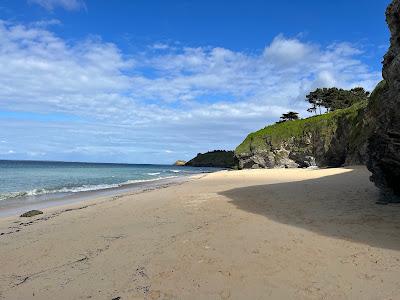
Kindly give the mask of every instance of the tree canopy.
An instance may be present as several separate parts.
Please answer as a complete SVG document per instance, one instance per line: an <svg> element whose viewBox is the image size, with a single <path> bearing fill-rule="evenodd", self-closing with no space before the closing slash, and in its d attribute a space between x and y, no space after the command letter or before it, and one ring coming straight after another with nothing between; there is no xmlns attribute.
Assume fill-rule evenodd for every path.
<svg viewBox="0 0 400 300"><path fill-rule="evenodd" d="M307 101L312 105L308 110L310 112L317 112L318 108L321 114L321 107L323 107L328 111L333 111L337 109L347 108L358 102L368 99L370 92L366 91L361 87L357 87L350 90L345 90L334 87L332 88L319 88L314 91L309 93L306 97Z"/></svg>
<svg viewBox="0 0 400 300"><path fill-rule="evenodd" d="M299 119L298 113L296 112L290 111L290 112L282 114L283 115L279 118L282 119L276 123L279 123L287 121L295 120Z"/></svg>

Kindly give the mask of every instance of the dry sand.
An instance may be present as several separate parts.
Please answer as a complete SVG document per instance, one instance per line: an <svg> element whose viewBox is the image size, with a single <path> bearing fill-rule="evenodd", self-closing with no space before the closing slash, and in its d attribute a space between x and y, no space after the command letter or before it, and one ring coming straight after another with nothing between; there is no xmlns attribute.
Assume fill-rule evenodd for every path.
<svg viewBox="0 0 400 300"><path fill-rule="evenodd" d="M0 297L11 299L126 299L400 299L400 205L377 205L378 192L368 179L369 173L362 167L344 169L306 170L302 169L226 171L200 176L182 184L138 194L99 200L61 208L49 209L42 215L29 219L11 217L0 220Z"/></svg>

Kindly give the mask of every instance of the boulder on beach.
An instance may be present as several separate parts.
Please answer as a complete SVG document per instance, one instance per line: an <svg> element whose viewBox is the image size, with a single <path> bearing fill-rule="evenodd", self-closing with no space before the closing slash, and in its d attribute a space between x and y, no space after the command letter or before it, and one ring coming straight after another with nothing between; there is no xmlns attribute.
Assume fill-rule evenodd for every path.
<svg viewBox="0 0 400 300"><path fill-rule="evenodd" d="M43 212L38 210L32 210L27 212L26 212L21 215L20 217L32 217L38 215L43 214Z"/></svg>

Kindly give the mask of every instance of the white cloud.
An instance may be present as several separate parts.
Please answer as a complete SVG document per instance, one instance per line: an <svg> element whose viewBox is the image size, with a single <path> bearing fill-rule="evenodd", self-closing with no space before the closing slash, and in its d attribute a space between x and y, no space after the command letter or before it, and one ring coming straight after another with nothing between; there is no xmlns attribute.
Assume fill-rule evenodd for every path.
<svg viewBox="0 0 400 300"><path fill-rule="evenodd" d="M297 39L286 39L283 35L279 35L274 39L270 45L265 48L264 53L266 60L274 63L279 65L280 67L285 66L292 64L297 64L308 63L310 59L314 58L314 54L318 55L319 49L315 46L302 42Z"/></svg>
<svg viewBox="0 0 400 300"><path fill-rule="evenodd" d="M47 155L45 154L47 153L41 152L27 151L29 152L25 153L29 156L35 157Z"/></svg>
<svg viewBox="0 0 400 300"><path fill-rule="evenodd" d="M63 23L60 20L56 19L46 19L44 20L36 21L32 23L33 26L40 27L47 27L56 25L60 25Z"/></svg>
<svg viewBox="0 0 400 300"><path fill-rule="evenodd" d="M90 159L90 153L103 160L113 160L117 158L135 162L167 162L173 155L166 151L174 151L175 158L190 156L209 149L234 148L248 132L259 128L279 118L280 114L290 109L304 113L306 108L304 98L307 92L317 87L334 86L348 88L360 85L370 90L380 79L380 72L371 70L359 59L364 53L348 43L336 43L325 47L279 35L259 53L245 53L219 47L174 47L142 53L124 53L114 44L104 41L99 37L67 42L41 26L14 24L0 21L0 105L5 110L30 112L37 115L35 121L12 123L0 120L0 128L9 128L9 136L4 135L11 147L33 153L44 153L55 160L79 156L84 160ZM64 117L58 122L47 122L44 113ZM27 125L30 129L30 137L23 131Z"/></svg>
<svg viewBox="0 0 400 300"><path fill-rule="evenodd" d="M50 11L51 11L58 7L64 8L64 9L72 11L73 10L86 9L86 5L84 1L82 0L28 0L28 2L32 3L37 4Z"/></svg>
<svg viewBox="0 0 400 300"><path fill-rule="evenodd" d="M156 43L152 45L151 46L150 48L157 50L165 50L170 48L171 47L167 44L163 43Z"/></svg>

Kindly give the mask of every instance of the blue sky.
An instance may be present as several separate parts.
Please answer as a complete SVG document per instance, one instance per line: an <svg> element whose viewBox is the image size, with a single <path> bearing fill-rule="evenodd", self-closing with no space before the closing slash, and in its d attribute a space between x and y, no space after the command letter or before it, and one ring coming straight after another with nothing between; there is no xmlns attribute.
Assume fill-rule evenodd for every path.
<svg viewBox="0 0 400 300"><path fill-rule="evenodd" d="M0 7L0 159L26 159L150 163L170 163L178 159L189 159L197 153L215 149L233 149L248 133L277 120L282 112L297 110L305 117L307 106L303 96L315 88L335 86L346 88L362 86L370 91L381 78L381 60L388 46L389 33L383 16L388 0L290 1L164 1L2 0Z"/></svg>

